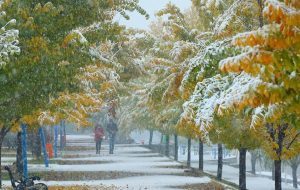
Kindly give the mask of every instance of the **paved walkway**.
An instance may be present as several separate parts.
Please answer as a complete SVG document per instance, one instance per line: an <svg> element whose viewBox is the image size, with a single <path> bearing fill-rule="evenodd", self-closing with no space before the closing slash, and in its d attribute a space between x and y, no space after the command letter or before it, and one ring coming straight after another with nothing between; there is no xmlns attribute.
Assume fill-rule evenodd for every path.
<svg viewBox="0 0 300 190"><path fill-rule="evenodd" d="M138 190L143 189L164 190L181 189L174 187L183 186L189 184L205 184L211 182L210 178L205 176L201 177L194 177L190 175L187 175L180 163L170 160L170 158L164 157L145 148L137 145L117 145L115 151L115 155L108 155L108 145L103 145L100 156L95 154L93 137L81 135L83 136L68 136L68 146L66 151L62 153L62 157L51 161L49 168L47 168L42 164L36 164L32 163L28 165L28 170L31 172L38 172L42 174L52 175L47 177L51 179L44 182L50 186L75 186L73 185L88 186L98 189L103 189L100 187L112 187L109 189L115 189ZM4 160L5 164L9 164L13 159L7 158ZM57 180L50 180L54 177L53 175L58 175ZM68 174L73 179L65 179ZM9 186L9 181L4 181L5 185ZM75 178L78 173L80 175L78 179ZM92 173L96 175L96 176L89 175Z"/></svg>
<svg viewBox="0 0 300 190"><path fill-rule="evenodd" d="M95 154L93 137L82 135L76 135L74 136L68 136L68 145L67 150L61 153L61 157L53 160L48 169L42 164L29 164L29 171L34 172L51 173L51 175L60 175L62 179L54 180L47 180L45 183L52 186L57 186L86 185L97 188L103 185L112 189L130 189L134 190L145 189L164 190L179 189L174 186L183 186L189 184L211 183L211 179L207 177L193 177L186 174L180 163L170 160L170 158L164 157L145 148L137 145L117 145L115 151L115 155L108 155L108 145L103 145L100 156ZM274 190L274 182L270 179L253 175L249 173L247 175L247 188L250 190ZM223 169L223 178L228 181L238 184L238 169L224 164ZM217 163L213 161L205 160L204 166L204 170L209 173L216 175L217 167ZM2 164L11 164L16 157L12 157L6 157L2 158ZM292 184L286 184L282 183L284 190L293 190ZM65 171L74 175L71 179L65 179L63 175ZM192 162L192 167L198 168L198 162ZM74 174L79 172L80 176L77 180ZM8 181L4 181L4 185L10 185ZM91 173L97 176L90 176Z"/></svg>

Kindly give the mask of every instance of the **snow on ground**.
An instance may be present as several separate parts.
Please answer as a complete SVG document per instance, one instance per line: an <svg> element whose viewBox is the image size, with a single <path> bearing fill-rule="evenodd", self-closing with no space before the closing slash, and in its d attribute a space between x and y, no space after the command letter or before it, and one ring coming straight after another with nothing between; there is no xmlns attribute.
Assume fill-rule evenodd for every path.
<svg viewBox="0 0 300 190"><path fill-rule="evenodd" d="M172 161L168 158L159 156L159 154L155 153L151 153L148 149L141 147L128 147L120 148L116 147L115 153L117 154L109 155L106 150L101 152L101 156L97 157L74 158L64 159L60 160L82 160L105 161L111 161L111 163L92 164L86 165L66 165L50 164L49 168L45 168L43 164L38 165L36 164L29 164L29 170L32 171L87 171L112 171L146 173L159 174L182 173L182 169L166 168L157 168L160 166L180 166L180 164ZM78 155L86 155L95 154L91 151L81 151ZM144 153L138 153L141 152L149 152L149 155ZM103 148L107 149L107 145ZM131 152L136 152L134 154Z"/></svg>
<svg viewBox="0 0 300 190"><path fill-rule="evenodd" d="M16 157L2 157L1 160L1 164L2 166L6 165L10 165L14 162L16 161ZM32 158L30 157L26 158L29 160L32 160Z"/></svg>
<svg viewBox="0 0 300 190"><path fill-rule="evenodd" d="M40 165L34 164L36 165L29 164L29 171L47 171L51 170L56 171L110 171L129 172L159 174L171 174L175 173L179 174L183 172L183 169L165 168L159 168L159 166L169 166L180 165L175 162L159 162L159 159L155 159L140 157L120 157L117 162L109 163L94 164L84 165L65 165L51 164L48 169L43 166L45 165ZM97 161L112 161L109 159L105 158L100 156Z"/></svg>
<svg viewBox="0 0 300 190"><path fill-rule="evenodd" d="M76 161L100 161L102 164L77 164L73 165L61 164L50 164L49 168L47 168L42 164L29 164L27 169L31 172L38 171L48 171L65 172L63 171L76 172L78 171L83 172L114 172L139 173L142 175L106 180L92 180L70 181L45 181L46 185L57 186L85 185L92 186L98 186L102 185L109 186L115 185L121 189L134 190L144 189L165 190L178 189L173 186L183 186L187 184L192 184L207 183L212 180L208 177L191 177L185 175L184 169L180 169L181 164L172 160L171 159L152 152L149 149L135 145L116 145L115 150L115 154L112 155L108 154L108 145L106 144L102 146L101 154L96 156L93 143L84 143L84 138L88 141L92 139L88 136L72 136L67 138L72 140L72 144L68 142L67 146L72 146L80 144L84 149L87 144L91 144L90 149L77 151L74 150L70 151L64 151L61 155L68 156L65 158L57 158L53 160ZM10 185L9 181L4 181L4 185Z"/></svg>
<svg viewBox="0 0 300 190"><path fill-rule="evenodd" d="M211 179L207 177L201 177L203 178L195 177L174 176L172 175L151 175L153 176L148 176L132 177L119 179L105 180L78 181L58 181L60 182L52 181L40 181L45 183L49 186L65 186L84 185L91 186L104 185L109 186L113 185L121 188L119 189L133 190L148 189L159 190L157 189L164 190L175 190L170 186L179 186L187 184L192 184L207 183L211 181ZM4 185L9 185L8 181L4 181Z"/></svg>
<svg viewBox="0 0 300 190"><path fill-rule="evenodd" d="M247 173L247 179L246 177L247 183L247 189L252 190L274 190L274 181L271 179L264 177ZM227 165L223 165L223 178L228 181L238 184L239 182L239 169ZM217 173L217 165L216 163L204 162L204 171L205 171L211 174L216 175ZM285 190L294 190L294 189L291 184L287 184L283 182L282 183L282 188ZM193 162L191 166L197 168L199 163Z"/></svg>
<svg viewBox="0 0 300 190"><path fill-rule="evenodd" d="M107 180L95 180L73 181L47 181L46 184L55 186L70 185L87 185L91 186L104 185L113 185L128 189L160 189L164 190L168 189L172 189L171 186L179 186L196 183L206 183L210 181L210 178L206 177L195 177L183 176L184 172L183 169L179 169L180 163L173 161L168 158L152 152L148 149L135 145L116 145L115 154L112 155L108 154L108 145L102 145L101 155L96 155L93 149L95 143L84 143L85 140L90 141L92 137L85 135L73 135L68 137L74 143L68 143L68 146L77 146L79 143L81 147L90 146L90 150L70 151L64 151L62 154L66 156L72 156L74 157L58 158L53 160L78 161L102 161L102 164L67 165L51 164L49 168L45 168L44 164L28 164L29 171L81 171L86 172L91 171L106 172L110 171L115 172L142 173L142 176L129 177ZM247 172L247 188L250 190L270 190L274 189L274 181L266 177L263 177L259 175L253 175ZM228 181L238 184L238 168L227 165L223 165L223 178ZM209 173L216 175L217 169L217 164L211 156L206 154L204 158L204 170ZM282 185L284 190L293 190L292 184L286 184L283 180ZM1 161L8 162L12 161L16 158L10 157L3 157ZM197 161L193 159L192 166L196 168L199 167ZM180 161L185 162L185 157L180 155ZM3 183L9 185L8 180ZM261 175L266 175L268 174L261 173Z"/></svg>
<svg viewBox="0 0 300 190"><path fill-rule="evenodd" d="M90 140L94 140L94 137L91 135L67 135L67 141L72 141L76 140L74 141L83 140L85 141Z"/></svg>
<svg viewBox="0 0 300 190"><path fill-rule="evenodd" d="M258 175L254 175L250 173L247 173L247 188L250 190L274 190L274 181L270 179L271 172L260 171L259 164L256 164L257 170ZM228 181L238 184L239 182L239 169L232 166L226 165L226 162L233 161L237 154L233 151L228 151L226 156L223 159L224 163L223 168L223 178ZM216 157L217 152L213 146L211 151L204 151L204 171L214 175L218 174L217 173L217 155ZM282 186L284 190L293 190L292 183L286 183L284 179L285 178L292 180L292 177L282 172ZM192 151L191 157L192 163L192 167L198 168L198 152ZM187 154L186 150L184 151L179 149L179 161L185 163L187 158ZM247 163L247 171L251 169L251 163ZM198 147L193 146L192 150L197 150ZM185 149L184 145L181 149ZM298 176L300 177L299 173Z"/></svg>

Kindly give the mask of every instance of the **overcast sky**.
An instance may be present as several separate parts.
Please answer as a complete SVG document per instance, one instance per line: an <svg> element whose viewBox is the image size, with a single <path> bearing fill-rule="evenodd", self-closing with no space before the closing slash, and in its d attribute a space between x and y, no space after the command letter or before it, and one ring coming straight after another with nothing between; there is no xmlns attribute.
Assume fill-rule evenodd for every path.
<svg viewBox="0 0 300 190"><path fill-rule="evenodd" d="M154 15L157 11L161 9L169 2L171 2L175 4L183 10L184 10L188 9L191 5L191 1L189 0L140 0L140 6L144 8L150 16L150 19L148 20L144 19L146 18L142 16L135 12L129 14L130 16L130 20L127 21L120 16L117 16L116 20L125 25L129 27L131 27L145 29L148 27L150 22L156 19Z"/></svg>

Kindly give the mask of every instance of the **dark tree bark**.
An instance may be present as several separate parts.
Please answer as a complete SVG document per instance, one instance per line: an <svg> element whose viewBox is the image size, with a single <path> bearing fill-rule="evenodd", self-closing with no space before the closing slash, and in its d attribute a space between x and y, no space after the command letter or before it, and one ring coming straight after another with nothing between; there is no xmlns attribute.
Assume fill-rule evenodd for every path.
<svg viewBox="0 0 300 190"><path fill-rule="evenodd" d="M2 152L2 145L4 137L0 134L0 190L2 187L2 166L1 162Z"/></svg>
<svg viewBox="0 0 300 190"><path fill-rule="evenodd" d="M199 170L202 171L203 171L203 164L204 166L203 161L204 161L203 156L203 142L200 138L199 141Z"/></svg>
<svg viewBox="0 0 300 190"><path fill-rule="evenodd" d="M282 178L281 177L281 158L283 146L283 141L285 137L285 132L288 127L288 124L284 124L279 126L277 141L278 147L276 150L276 155L278 156L278 160L276 160L274 161L275 177L275 190L280 190L282 189L281 182ZM272 137L272 139L274 135L275 136L273 131Z"/></svg>
<svg viewBox="0 0 300 190"><path fill-rule="evenodd" d="M294 188L298 188L297 173L297 171L298 165L294 165L296 166L292 166L292 170L293 182L293 186Z"/></svg>
<svg viewBox="0 0 300 190"><path fill-rule="evenodd" d="M245 148L241 148L240 150L239 148L239 189L242 190L246 190L246 154L247 150Z"/></svg>
<svg viewBox="0 0 300 190"><path fill-rule="evenodd" d="M174 160L178 161L178 137L176 133L174 136L175 148L175 149L174 152L175 150L174 155Z"/></svg>
<svg viewBox="0 0 300 190"><path fill-rule="evenodd" d="M275 175L275 190L282 190L281 183L281 160L276 160L274 161Z"/></svg>
<svg viewBox="0 0 300 190"><path fill-rule="evenodd" d="M218 165L217 174L217 178L218 180L222 180L222 176L223 160L223 151L222 144L218 144Z"/></svg>
<svg viewBox="0 0 300 190"><path fill-rule="evenodd" d="M21 132L18 132L17 135L17 152L16 159L17 169L19 176L23 176L23 166L22 151L22 137Z"/></svg>
<svg viewBox="0 0 300 190"><path fill-rule="evenodd" d="M1 161L2 153L2 147L4 138L9 131L10 131L11 127L12 126L9 126L3 125L0 131L0 190L2 187L2 166L1 162L2 160Z"/></svg>
<svg viewBox="0 0 300 190"><path fill-rule="evenodd" d="M150 148L152 146L153 136L153 130L150 130L149 144Z"/></svg>
<svg viewBox="0 0 300 190"><path fill-rule="evenodd" d="M274 162L274 174L275 186L275 190L280 190L282 189L281 184L281 159L283 147L283 142L286 136L286 131L288 128L288 124L284 124L276 126L276 130L274 130L274 124L267 124L266 126L269 134L273 142L275 142L278 146L279 147L274 149L274 150L276 154L277 158Z"/></svg>
<svg viewBox="0 0 300 190"><path fill-rule="evenodd" d="M169 140L169 135L166 135L166 139L165 150L165 156L169 157L170 153L169 145L170 143L169 142L170 138Z"/></svg>
<svg viewBox="0 0 300 190"><path fill-rule="evenodd" d="M187 158L187 167L191 167L191 140L189 137L188 142Z"/></svg>

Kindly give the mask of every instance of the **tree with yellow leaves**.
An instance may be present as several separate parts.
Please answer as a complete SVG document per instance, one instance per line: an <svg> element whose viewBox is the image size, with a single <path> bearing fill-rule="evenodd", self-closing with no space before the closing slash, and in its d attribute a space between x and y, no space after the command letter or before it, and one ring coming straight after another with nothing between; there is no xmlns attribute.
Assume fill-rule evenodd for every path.
<svg viewBox="0 0 300 190"><path fill-rule="evenodd" d="M150 129L154 129L166 134L166 155L168 155L168 144L169 135L175 134L175 143L178 141L176 140L178 131L176 127L180 115L182 111L181 107L182 103L180 96L179 88L184 69L183 63L184 63L186 59L190 59L196 50L197 46L194 42L198 34L196 30L191 30L185 19L185 15L181 12L179 8L169 2L166 7L157 13L158 21L151 24L151 31L147 33L145 38L149 48L143 49L145 53L143 58L139 61L144 70L144 74L138 79L132 80L130 91L131 90L135 91L128 97L121 100L123 101L127 101L121 104L128 104L128 99L130 99L132 108L128 108L129 112L124 113L120 118L126 118L123 123L131 123L129 126ZM146 122L146 126L137 123L137 121L146 121L144 120L150 121L150 123ZM166 20L162 19L165 15L169 18ZM140 118L138 119L133 119L133 124L129 118ZM153 126L149 127L148 124Z"/></svg>
<svg viewBox="0 0 300 190"><path fill-rule="evenodd" d="M299 31L300 21L300 5L299 1L291 0L287 0L283 2L277 0L273 1L267 0L264 12L264 16L270 23L257 30L237 35L233 40L233 44L241 48L243 52L239 55L225 59L220 62L220 69L226 72L235 72L248 78L242 86L247 86L238 97L231 99L231 103L227 105L223 105L225 109L235 106L240 109L249 106L256 109L253 115L253 126L258 126L262 131L262 135L265 134L267 142L272 142L269 153L275 161L275 190L281 190L281 160L286 157L290 158L299 153L299 138L300 134L299 127L299 113L300 109L299 98L299 93L300 89L299 82L299 71L300 35Z"/></svg>
<svg viewBox="0 0 300 190"><path fill-rule="evenodd" d="M167 4L165 8L159 11L157 14L161 20L157 23L162 25L163 31L155 34L157 37L154 46L153 62L152 63L155 70L155 76L157 79L152 87L149 91L148 106L156 112L156 121L162 129L167 129L167 140L169 135L170 134L174 134L175 146L177 152L177 137L179 134L188 138L188 146L190 150L191 142L192 138L198 139L197 133L189 128L185 125L176 125L179 121L182 110L183 99L179 88L185 71L187 69L186 65L187 61L194 57L197 49L202 46L198 45L200 32L194 25L193 27L194 22L187 22L188 14L182 13L179 8L172 4ZM163 20L161 16L167 16L168 20ZM190 165L190 157L188 156L187 163ZM188 155L191 153L188 150Z"/></svg>
<svg viewBox="0 0 300 190"><path fill-rule="evenodd" d="M16 20L15 28L19 33L19 42L22 49L19 56L0 70L1 82L0 89L0 115L1 129L5 131L12 129L12 121L20 122L23 115L31 115L35 112L48 110L50 98L58 98L61 93L66 92L70 94L76 93L80 93L79 80L76 75L82 72L81 69L87 66L95 63L92 55L95 46L106 41L118 41L117 35L122 31L122 27L113 20L115 15L119 12L127 18L126 10L131 11L136 10L142 14L146 15L145 11L140 7L136 1L105 1L101 2L94 0L88 1L82 0L74 2L66 1L49 1L45 0L37 2L32 0L23 1L19 0L5 0L1 2L1 10L7 13L1 17L9 22ZM7 35L12 41L17 32ZM13 40L12 45L8 44L8 48L14 47L18 42ZM85 116L83 109L80 113L71 113L74 115ZM72 96L77 102L81 99L76 95ZM7 31L4 26L3 32ZM85 98L90 98L82 95Z"/></svg>
<svg viewBox="0 0 300 190"><path fill-rule="evenodd" d="M1 47L0 54L0 71L1 75L0 80L0 89L2 93L2 89L4 83L5 85L7 78L4 74L2 76L3 70L4 72L11 62L15 60L14 56L20 53L20 49L18 45L19 44L18 39L19 31L12 27L16 24L16 20L14 18L8 19L4 18L6 14L5 11L0 11L0 25L1 29L0 34ZM11 125L13 125L13 121L9 121L9 119L5 121L4 120L0 120L0 187L1 189L2 182L1 178L2 174L1 161L1 154L3 141L5 136L9 131L11 129ZM1 107L5 106L1 101L0 107ZM0 101L4 100L4 97L0 97Z"/></svg>
<svg viewBox="0 0 300 190"><path fill-rule="evenodd" d="M246 110L239 112L234 111L220 116L218 112L219 105L222 101L224 94L229 90L231 85L236 85L237 89L238 84L234 84L234 80L235 75L227 76L222 75L218 69L219 62L226 57L238 54L240 50L234 48L230 43L232 36L238 33L258 28L259 26L259 21L256 16L259 11L259 7L256 1L248 1L233 1L226 6L218 15L215 19L214 26L211 33L206 33L207 39L204 44L204 48L199 51L198 55L193 58L188 65L189 67L183 78L180 88L183 93L183 97L187 100L184 105L184 110L181 121L190 121L199 128L205 138L215 143L219 143L219 152L223 151L221 143L228 147L239 149L241 155L240 166L240 189L246 189L245 155L247 150L256 148L260 144L255 142L255 134L249 128L250 125ZM218 179L221 179L222 173L222 152L219 156ZM218 1L209 1L211 6L215 6ZM232 138L231 134L236 134L235 138ZM248 136L249 141L245 140L245 136ZM202 3L207 1L198 1Z"/></svg>

